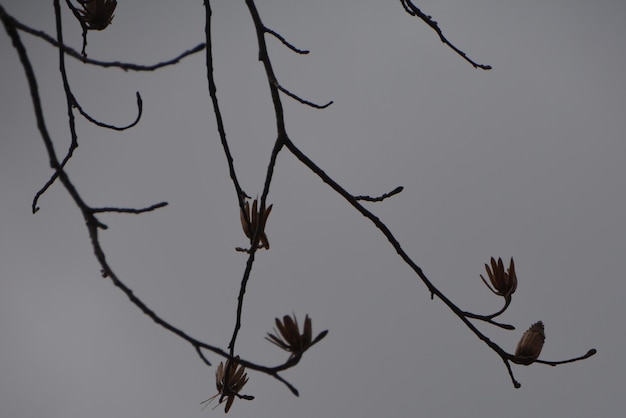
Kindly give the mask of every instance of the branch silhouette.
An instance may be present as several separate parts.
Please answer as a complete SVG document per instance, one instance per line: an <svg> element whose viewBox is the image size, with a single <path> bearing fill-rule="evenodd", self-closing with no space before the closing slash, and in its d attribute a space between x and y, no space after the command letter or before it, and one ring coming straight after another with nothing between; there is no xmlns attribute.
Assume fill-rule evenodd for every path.
<svg viewBox="0 0 626 418"><path fill-rule="evenodd" d="M511 364L528 365L534 363L556 366L586 359L596 354L596 349L589 349L586 354L572 359L552 361L538 359L545 337L542 321L534 324L522 336L515 353L509 353L476 327L475 320L508 330L516 329L513 325L493 321L509 308L517 283L513 260L506 271L501 260L491 259L491 267L485 265L493 288L483 279L484 283L497 295L504 298L504 306L493 314L482 315L466 311L450 299L432 282L415 262L385 223L364 206L363 202L382 202L402 192L404 188L400 186L380 196L356 195L351 193L298 148L286 131L281 92L305 105L319 109L327 108L333 101L320 105L303 99L281 86L275 74L266 43L266 34L276 38L287 48L299 54L308 54L286 41L285 37L264 25L254 0L244 0L254 25L258 49L258 58L265 72L272 102L276 127L276 136L266 169L263 189L251 212L247 199L251 198L243 189L238 178L218 98L214 68L211 0L205 0L205 42L169 60L151 65L100 61L87 58L85 54L87 29L99 28L96 21L85 22L85 15L68 0L67 5L79 20L83 31L83 53L77 52L64 43L60 0L53 0L56 25L56 39L43 32L28 27L10 16L0 4L0 18L22 65L27 81L38 129L48 156L53 175L36 194L31 205L33 213L38 212L37 201L57 179L66 190L84 218L94 255L100 265L102 277L107 278L127 296L129 301L154 322L191 345L204 364L211 366L205 352L210 352L225 359L227 364L218 366L219 377L216 383L220 397L219 403L226 399L228 411L235 397L251 400L252 396L239 394L239 390L247 381L246 368L268 375L284 384L295 396L299 395L296 387L282 376L282 372L297 365L306 351L323 339L329 331L323 331L313 338L310 317L306 316L303 333L300 333L295 317L284 316L283 322L275 320L279 331L275 335L269 334L269 340L291 354L285 362L275 366L266 366L238 356L236 346L243 319L243 309L247 289L258 249L269 249L265 228L271 206L267 203L279 153L284 149L318 177L358 212L370 221L379 232L385 236L393 249L426 287L432 298L437 297L479 339L501 358L515 388L521 386L514 376ZM66 167L79 143L75 123L75 110L98 127L121 131L131 128L140 122L143 104L140 94L136 92L138 112L135 120L128 125L120 127L104 123L89 115L80 105L72 91L65 67L66 55L87 64L136 71L152 71L177 64L186 57L205 50L206 73L209 97L216 120L217 130L227 163L245 235L250 240L250 247L244 250L247 256L239 287L233 332L226 349L203 341L186 333L160 316L132 291L114 271L100 242L99 231L108 228L96 216L102 213L143 214L165 207L168 202L160 202L140 209L108 206L94 207L87 204L69 177ZM45 121L36 74L19 32L24 32L44 40L56 48L59 54L59 68L65 94L71 144L63 158L59 158ZM411 0L400 0L404 9L409 15L420 18L438 34L442 42L475 67L485 70L492 69L489 65L478 64L446 39L436 21L416 7ZM89 1L107 2L99 0L88 0L78 2L89 10ZM105 17L105 21L111 22L113 6ZM236 388L229 386L231 379Z"/></svg>

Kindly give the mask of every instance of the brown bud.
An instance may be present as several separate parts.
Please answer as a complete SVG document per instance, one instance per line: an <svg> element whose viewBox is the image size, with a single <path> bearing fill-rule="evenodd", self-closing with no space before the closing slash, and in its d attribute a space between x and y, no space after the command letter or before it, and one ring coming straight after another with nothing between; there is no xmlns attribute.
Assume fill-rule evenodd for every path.
<svg viewBox="0 0 626 418"><path fill-rule="evenodd" d="M518 363L528 365L534 362L539 356L543 346L545 339L544 326L541 320L532 325L522 336L516 348L515 356Z"/></svg>
<svg viewBox="0 0 626 418"><path fill-rule="evenodd" d="M80 9L75 9L75 13L83 25L83 27L89 30L104 30L111 22L114 16L114 12L117 4L117 0L79 0L78 3L84 8Z"/></svg>
<svg viewBox="0 0 626 418"><path fill-rule="evenodd" d="M238 364L239 357L237 356L234 362L227 360L226 365L222 362L218 365L216 372L216 386L218 393L210 398L202 402L202 405L206 403L205 407L214 399L218 396L220 396L218 405L222 403L226 397L225 413L228 413L236 396L245 399L253 399L253 397L246 395L240 395L239 392L247 382L248 378L244 367Z"/></svg>
<svg viewBox="0 0 626 418"><path fill-rule="evenodd" d="M249 239L252 239L257 228L260 228L259 243L257 248L262 248L269 249L270 247L267 237L264 231L266 222L272 209L273 205L269 205L262 213L257 207L257 202L256 198L253 202L252 208L250 208L249 202L245 202L244 209L240 213L241 222L244 233Z"/></svg>
<svg viewBox="0 0 626 418"><path fill-rule="evenodd" d="M268 333L266 339L267 340L284 350L291 353L291 358L301 354L311 346L319 341L326 336L327 331L323 331L313 339L312 336L312 322L308 315L306 315L302 334L300 332L297 320L294 313L293 318L287 315L284 316L282 323L279 318L274 319L276 324L275 334Z"/></svg>
<svg viewBox="0 0 626 418"><path fill-rule="evenodd" d="M492 287L481 274L480 276L483 281L491 291L500 296L507 298L511 296L515 292L517 285L517 280L513 258L511 258L509 268L505 271L502 259L500 257L497 262L492 256L491 261L491 268L485 263L485 268L490 280Z"/></svg>

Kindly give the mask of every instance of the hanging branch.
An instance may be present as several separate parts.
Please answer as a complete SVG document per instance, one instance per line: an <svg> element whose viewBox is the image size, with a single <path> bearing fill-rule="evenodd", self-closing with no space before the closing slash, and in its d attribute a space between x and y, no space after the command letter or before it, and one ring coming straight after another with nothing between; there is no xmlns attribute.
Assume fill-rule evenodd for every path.
<svg viewBox="0 0 626 418"><path fill-rule="evenodd" d="M101 276L107 278L127 296L132 303L157 324L186 341L193 347L205 364L211 365L202 352L202 350L210 351L227 359L234 358L227 352L218 347L203 342L189 335L160 317L127 286L120 279L106 260L106 256L99 239L98 229L104 230L108 227L97 219L96 214L105 212L140 213L151 211L163 207L166 203L162 202L143 209L110 208L112 207L93 208L86 204L59 161L43 115L43 110L36 77L25 47L14 24L15 20L6 13L4 9L0 4L0 18L17 52L27 80L35 115L36 123L49 157L51 167L57 174L59 180L83 215L95 256L101 267ZM294 395L298 395L297 389L279 374L281 372L295 366L300 361L300 357L292 358L277 366L264 366L241 358L238 363L249 369L264 373L284 383Z"/></svg>
<svg viewBox="0 0 626 418"><path fill-rule="evenodd" d="M75 124L74 107L89 121L98 126L114 130L121 131L128 129L136 125L139 121L142 115L143 105L139 92L136 92L138 112L135 121L128 125L123 127L119 127L101 122L97 120L84 111L82 107L76 99L71 89L67 75L65 64L66 47L63 42L60 8L59 2L56 0L54 2L57 39L57 43L59 51L59 68L63 82L63 86L66 97L66 102L68 117L68 122L71 138L71 143L67 152L61 163L61 167L64 168L73 155L74 151L78 146L76 129ZM31 207L32 213L36 213L40 209L37 205L40 198L58 178L58 172L54 172L41 189L36 192Z"/></svg>
<svg viewBox="0 0 626 418"><path fill-rule="evenodd" d="M116 0L76 0L84 9L79 9L66 0L67 5L78 19L83 30L83 54L79 53L63 43L60 1L54 0L56 24L56 39L26 26L11 17L0 4L0 18L20 59L28 84L38 129L45 146L53 173L52 177L36 195L33 202L33 212L37 211L36 202L57 178L81 212L87 228L94 254L100 265L102 277L107 278L126 295L133 304L157 324L190 344L204 363L211 366L203 351L209 351L226 359L226 365L219 364L216 384L220 398L219 402L225 401L227 411L236 397L251 400L253 396L240 394L239 391L247 381L246 368L267 374L285 384L294 395L298 395L297 389L279 374L298 364L304 352L326 336L326 330L313 339L310 318L306 315L302 334L294 317L284 316L282 322L276 318L277 332L268 335L269 341L291 354L283 364L271 367L260 365L235 355L235 348L243 317L243 305L257 250L269 248L265 227L272 205L266 205L279 152L284 148L371 222L387 239L391 246L428 289L432 298L436 297L444 303L473 334L501 358L515 387L520 387L513 374L511 364L529 365L535 363L554 366L583 360L596 354L596 349L591 349L584 355L567 360L551 361L538 359L546 337L543 322L539 321L523 333L514 353L509 353L491 340L474 325L473 321L480 321L509 330L515 329L512 325L493 321L508 309L517 286L517 279L512 258L507 270L501 260L492 259L486 269L491 285L481 276L486 285L498 296L504 298L504 307L491 315L481 315L464 311L437 288L407 253L384 222L360 202L380 202L401 192L403 188L399 187L378 197L351 194L298 148L287 134L280 92L308 106L321 109L332 104L318 105L303 99L282 87L276 78L265 40L266 33L273 36L294 52L304 54L309 52L294 47L282 36L264 25L253 0L245 0L255 28L259 51L258 55L267 77L277 128L276 137L266 171L264 184L260 199L254 201L251 211L247 199L251 198L243 191L237 177L218 100L213 68L210 0L205 0L205 42L171 60L148 66L129 63L96 61L85 57L86 30L103 30L112 21ZM164 201L144 208L92 207L87 204L70 179L64 168L78 145L74 112L75 108L89 121L101 127L117 130L127 129L137 124L142 114L142 100L137 92L138 114L134 122L124 127L118 127L98 121L83 110L72 93L65 67L66 55L92 65L121 68L126 71L151 71L178 63L181 59L205 49L208 87L221 143L227 160L241 216L243 230L250 243L250 248L244 251L248 256L240 284L234 329L226 351L195 338L160 317L117 276L108 262L99 239L98 231L108 229L95 215L102 213L144 214L166 206ZM36 77L25 47L20 37L19 30L38 37L55 46L59 52L59 67L65 93L71 144L64 158L60 162L45 122ZM490 66L476 63L445 38L437 23L413 4L411 0L401 0L402 7L409 15L420 18L436 32L444 43L476 68L488 70Z"/></svg>
<svg viewBox="0 0 626 418"><path fill-rule="evenodd" d="M286 148L302 163L340 195L359 212L373 223L387 239L406 264L411 268L426 286L433 297L437 296L464 324L471 331L497 354L501 357L506 366L515 388L522 386L515 379L510 366L510 362L528 365L537 359L528 363L520 359L519 354L511 354L507 352L476 328L470 319L478 319L505 329L514 329L512 325L495 323L492 318L501 314L509 305L511 296L517 286L517 282L512 261L509 273L503 271L502 260L497 265L492 258L493 272L488 269L489 276L495 275L492 281L496 287L498 294L505 297L505 308L501 311L486 317L466 312L462 310L439 290L427 277L422 270L405 251L399 242L385 224L370 211L360 204L358 200L367 200L352 195L294 145L284 129L284 113L278 92L279 84L275 77L264 39L264 27L253 0L245 0L249 9L256 28L259 48L259 59L264 65L275 111L275 116L278 128L278 135L277 146ZM584 356L561 362L550 362L551 365L562 364L580 360L591 356L597 352L593 348ZM266 189L268 191L271 177L267 176ZM274 168L275 159L273 159L268 170ZM411 8L412 2L406 1L407 6ZM432 25L438 28L435 22L431 21ZM509 274L513 277L509 281ZM243 292L239 295L243 299Z"/></svg>
<svg viewBox="0 0 626 418"><path fill-rule="evenodd" d="M180 54L174 58L151 65L142 65L134 63L115 61L101 61L84 57L74 49L67 45L63 45L66 54L84 63L104 68L114 67L119 68L125 71L135 71L139 72L148 71L153 71L178 64L185 58L189 56L202 51L207 44L201 43L196 46ZM12 17L0 6L3 21L17 29L30 34L43 40L56 47L60 47L58 41L43 31L33 29Z"/></svg>
<svg viewBox="0 0 626 418"><path fill-rule="evenodd" d="M301 103L317 109L324 109L328 107L332 104L333 104L333 101L330 101L323 105L320 105L306 100L301 98L297 95L291 92L277 83L276 82L276 87L282 92L289 96L290 97Z"/></svg>
<svg viewBox="0 0 626 418"><path fill-rule="evenodd" d="M441 41L454 51L460 56L471 64L475 68L479 68L485 70L489 70L493 68L489 65L479 64L468 57L467 54L458 48L453 44L444 36L442 31L439 27L437 22L433 20L431 16L424 14L419 8L415 6L411 0L399 0L407 13L412 16L419 18L429 26L439 35Z"/></svg>
<svg viewBox="0 0 626 418"><path fill-rule="evenodd" d="M266 33L268 33L272 35L279 40L286 46L294 52L300 54L305 55L310 53L310 51L308 50L304 50L297 48L292 44L287 41L284 37L271 29L270 29L266 27L264 29Z"/></svg>
<svg viewBox="0 0 626 418"><path fill-rule="evenodd" d="M137 125L141 118L143 110L143 102L140 93L136 91L137 107L138 111L135 120L129 124L124 126L117 126L110 124L105 123L98 120L93 117L83 110L82 106L74 99L74 106L80 113L86 119L90 122L100 127L117 131L123 131L131 128Z"/></svg>

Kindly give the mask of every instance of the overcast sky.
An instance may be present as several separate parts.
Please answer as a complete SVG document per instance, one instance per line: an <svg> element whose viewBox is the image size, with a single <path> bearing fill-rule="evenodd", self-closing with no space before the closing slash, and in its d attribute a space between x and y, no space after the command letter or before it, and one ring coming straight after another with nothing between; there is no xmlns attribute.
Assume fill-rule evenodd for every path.
<svg viewBox="0 0 626 418"><path fill-rule="evenodd" d="M266 229L272 249L259 252L249 284L237 354L268 366L284 362L286 354L263 339L278 315L312 316L314 334L328 328L329 335L284 376L301 391L297 398L273 378L252 371L244 392L257 398L251 402L236 400L229 414L236 417L606 417L623 415L626 280L622 269L626 246L626 7L622 1L527 0L423 0L415 3L438 21L448 38L478 62L494 66L492 71L476 70L442 43L429 27L406 14L398 1L256 1L263 22L310 55L295 55L270 36L269 49L281 85L313 102L335 101L327 110L314 110L284 97L287 130L294 143L353 194L379 195L404 185L404 192L381 203L368 204L436 285L463 309L487 314L502 304L479 280L490 257L515 258L519 283L510 308L501 318L518 329L506 331L479 324L487 336L510 352L529 325L541 319L547 328L542 360L569 359L597 347L595 358L555 368L539 364L513 367L522 387L515 390L500 358L478 339L438 300L434 300L377 229L284 149L279 156L268 202L275 204ZM223 408L201 410L200 402L215 393L214 368L207 368L190 346L143 315L109 280L101 278L81 213L58 183L42 197L38 214L30 213L32 197L51 175L45 148L37 131L25 77L11 42L2 30L0 52L0 416L10 418L166 418L223 416ZM106 131L78 118L79 147L66 170L89 205L141 207L168 200L169 206L147 215L104 215L99 218L110 227L100 235L112 268L129 287L163 318L196 338L226 349L234 325L237 293L247 257L233 249L247 244L208 94L203 53L152 74L96 68L68 58L68 73L76 98L90 115L120 126L135 119L135 90L144 96L144 114L140 125L123 133ZM227 132L242 186L249 195L259 195L276 133L271 102L251 20L244 1L214 1L215 78ZM151 64L171 58L205 40L202 1L119 1L113 23L106 31L89 33L89 57ZM22 33L38 77L46 120L60 154L70 145L57 52L41 40ZM25 23L54 35L53 1L0 0L2 7ZM80 50L81 29L62 1L66 42ZM214 365L222 359L208 353Z"/></svg>

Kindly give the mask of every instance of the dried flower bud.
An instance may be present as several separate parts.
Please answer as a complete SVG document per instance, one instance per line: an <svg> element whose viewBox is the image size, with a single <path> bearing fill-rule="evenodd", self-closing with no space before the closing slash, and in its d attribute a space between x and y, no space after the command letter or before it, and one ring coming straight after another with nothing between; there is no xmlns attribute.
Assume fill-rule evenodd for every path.
<svg viewBox="0 0 626 418"><path fill-rule="evenodd" d="M83 27L89 30L104 30L111 22L114 16L114 12L117 4L117 0L76 0L84 9L76 9L75 13L83 25Z"/></svg>
<svg viewBox="0 0 626 418"><path fill-rule="evenodd" d="M480 276L483 281L491 291L500 296L507 298L511 296L515 292L517 285L517 280L513 258L511 258L510 265L507 271L505 272L504 266L501 258L499 258L497 264L493 256L491 259L491 268L485 263L485 268L489 277L492 287L481 274Z"/></svg>
<svg viewBox="0 0 626 418"><path fill-rule="evenodd" d="M515 356L518 363L528 365L534 362L539 356L545 341L544 325L543 325L542 321L539 321L532 325L522 336L516 348Z"/></svg>
<svg viewBox="0 0 626 418"><path fill-rule="evenodd" d="M202 402L208 404L219 395L220 397L218 405L222 403L224 397L226 400L225 413L228 413L234 401L235 397L251 400L255 397L247 395L240 395L239 392L247 382L248 378L244 367L238 365L239 356L237 356L235 361L230 365L230 360L227 360L226 365L222 362L218 365L216 372L216 386L218 393L210 398Z"/></svg>
<svg viewBox="0 0 626 418"><path fill-rule="evenodd" d="M286 314L283 318L283 323L277 317L275 321L278 331L274 330L276 335L268 333L266 339L282 349L291 353L290 358L301 354L305 351L312 345L327 335L327 330L321 333L312 341L312 330L311 319L306 314L304 328L302 334L300 333L296 318L294 313L293 319Z"/></svg>
<svg viewBox="0 0 626 418"><path fill-rule="evenodd" d="M264 231L267 220L272 209L273 205L268 206L262 213L257 208L257 198L253 202L252 210L250 207L249 202L245 202L245 211L240 212L241 223L245 234L251 240L260 223L260 231L258 248L262 248L269 249L270 247L268 239Z"/></svg>

